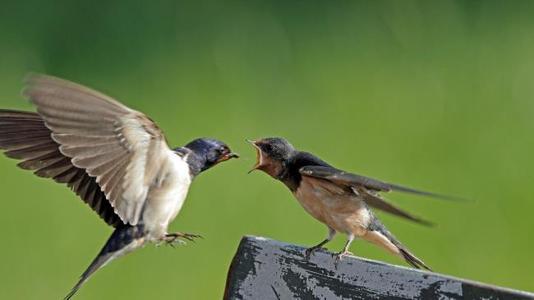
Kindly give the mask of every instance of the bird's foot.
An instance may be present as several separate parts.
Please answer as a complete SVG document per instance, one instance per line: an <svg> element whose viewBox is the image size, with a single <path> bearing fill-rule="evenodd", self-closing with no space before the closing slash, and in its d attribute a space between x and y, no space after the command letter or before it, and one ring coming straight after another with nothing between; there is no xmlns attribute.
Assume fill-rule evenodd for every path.
<svg viewBox="0 0 534 300"><path fill-rule="evenodd" d="M315 251L322 249L325 249L319 246L315 246L313 247L307 248L304 252L305 257L306 259L310 259L311 255L314 254Z"/></svg>
<svg viewBox="0 0 534 300"><path fill-rule="evenodd" d="M348 251L343 251L336 254L335 255L335 264L337 265L345 256L354 255L352 252Z"/></svg>
<svg viewBox="0 0 534 300"><path fill-rule="evenodd" d="M169 233L165 235L162 239L162 241L173 247L177 244L185 244L185 240L189 241L194 242L196 238L202 238L202 236L201 235L186 233L179 232L175 232L173 233Z"/></svg>

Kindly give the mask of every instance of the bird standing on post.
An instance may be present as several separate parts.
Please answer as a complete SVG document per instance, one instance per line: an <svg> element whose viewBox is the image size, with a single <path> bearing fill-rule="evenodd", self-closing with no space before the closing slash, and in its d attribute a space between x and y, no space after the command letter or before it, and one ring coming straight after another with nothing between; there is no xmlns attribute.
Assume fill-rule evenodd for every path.
<svg viewBox="0 0 534 300"><path fill-rule="evenodd" d="M249 141L255 148L257 152L257 162L251 171L258 169L285 184L308 213L328 227L328 237L318 244L306 250L307 257L333 239L337 232L346 234L348 238L343 250L336 255L337 260L350 253L349 248L354 238L361 238L373 243L402 258L413 267L431 270L423 261L415 256L392 235L371 211L369 207L374 207L418 223L429 225L430 223L412 215L404 211L383 199L378 193L393 190L421 195L445 198L443 196L383 182L337 169L312 154L296 150L288 141L282 138L266 138L255 141Z"/></svg>
<svg viewBox="0 0 534 300"><path fill-rule="evenodd" d="M167 228L180 211L192 180L200 173L219 163L238 156L230 151L229 147L218 140L203 138L195 140L180 148L170 149L162 132L153 121L143 114L130 108L103 94L83 86L54 77L42 75L30 75L24 94L37 108L37 113L0 109L0 147L8 157L23 160L19 165L22 169L34 170L37 176L49 178L67 185L109 225L115 228L110 238L65 299L70 299L88 278L97 270L109 262L150 242L158 243L162 242L173 243L183 239L191 240L199 236L182 232L168 233Z"/></svg>

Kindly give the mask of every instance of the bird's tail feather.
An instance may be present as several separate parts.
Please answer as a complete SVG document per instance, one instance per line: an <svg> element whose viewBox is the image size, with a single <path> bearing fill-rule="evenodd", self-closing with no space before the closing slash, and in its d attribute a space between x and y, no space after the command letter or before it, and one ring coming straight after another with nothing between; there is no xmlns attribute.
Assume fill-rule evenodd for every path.
<svg viewBox="0 0 534 300"><path fill-rule="evenodd" d="M132 226L128 225L124 225L116 228L102 249L97 256L91 263L81 276L79 280L69 293L65 296L65 300L71 299L71 298L89 278L92 274L114 259L124 255L142 246L145 241L145 232L142 225Z"/></svg>
<svg viewBox="0 0 534 300"><path fill-rule="evenodd" d="M400 253L407 263L414 267L415 268L419 269L423 268L427 270L432 271L432 269L425 264L422 260L418 258L407 249L403 246L397 246L400 252Z"/></svg>
<svg viewBox="0 0 534 300"><path fill-rule="evenodd" d="M432 271L422 260L417 257L406 248L400 241L396 239L394 235L390 233L382 223L373 215L373 218L369 227L369 232L367 236L366 236L368 240L377 244L383 247L393 253L400 256L402 258L409 264L415 268L419 269L423 268Z"/></svg>

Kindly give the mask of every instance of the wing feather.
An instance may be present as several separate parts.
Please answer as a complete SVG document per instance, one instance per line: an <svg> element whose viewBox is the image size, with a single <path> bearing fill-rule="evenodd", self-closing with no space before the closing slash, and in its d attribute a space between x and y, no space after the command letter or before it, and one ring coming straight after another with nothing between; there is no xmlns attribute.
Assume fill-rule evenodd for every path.
<svg viewBox="0 0 534 300"><path fill-rule="evenodd" d="M83 147L88 144L93 145L106 145L115 141L117 137L113 136L81 136L65 134L60 135L56 134L54 138L57 143L64 145L69 145L64 147L76 148L74 147Z"/></svg>
<svg viewBox="0 0 534 300"><path fill-rule="evenodd" d="M47 167L64 159L61 155L57 149L56 150L46 153L43 155L29 159L26 160L18 164L19 167L26 170L30 170L46 168Z"/></svg>
<svg viewBox="0 0 534 300"><path fill-rule="evenodd" d="M457 197L438 194L414 189L394 184L384 182L364 176L351 173L328 166L305 166L300 169L299 172L304 175L326 179L339 184L347 186L362 186L370 190L384 192L397 191L447 200L464 200Z"/></svg>
<svg viewBox="0 0 534 300"><path fill-rule="evenodd" d="M96 179L90 176L82 169L76 167L71 163L69 158L63 155L59 150L60 145L53 140L51 136L51 132L45 125L41 117L35 113L4 110L0 110L0 137L4 142L0 145L0 149L5 150L6 156L23 161L18 165L23 169L33 170L37 175L51 178L59 183L65 183L69 187L97 212L103 220L111 226L115 226L122 223L118 215L114 213L113 209L96 183ZM20 139L7 138L8 134L16 131L19 135ZM44 135L40 138L35 138L33 134L34 130L41 133L48 132L47 136ZM8 126L1 126L6 124L11 124Z"/></svg>
<svg viewBox="0 0 534 300"><path fill-rule="evenodd" d="M71 167L71 168L62 173L57 175L53 178L56 182L61 183L68 183L72 181L77 172L77 168L73 167Z"/></svg>
<svg viewBox="0 0 534 300"><path fill-rule="evenodd" d="M137 223L149 189L157 173L151 171L160 169L163 159L147 157L150 149L169 149L160 129L146 116L121 104L115 100L98 92L77 84L49 76L33 75L28 78L25 94L36 107L43 119L47 128L51 130L53 140L60 145L59 150L75 167L85 170L90 177L94 177L115 211L125 223L133 225ZM46 170L45 175L68 171L61 165ZM157 150L153 152L159 155L166 152ZM83 183L78 183L77 188L83 188ZM24 118L33 118L30 116L20 116Z"/></svg>
<svg viewBox="0 0 534 300"><path fill-rule="evenodd" d="M415 216L389 202L378 194L371 192L367 190L361 190L361 188L358 192L363 198L366 203L370 206L381 210L388 213L401 217L420 224L428 226L432 226L435 225L431 222L423 219L417 216Z"/></svg>
<svg viewBox="0 0 534 300"><path fill-rule="evenodd" d="M104 94L86 87L82 85L68 81L57 78L52 76L48 76L39 74L29 74L26 80L30 86L38 86L43 89L48 88L54 89L54 87L59 88L63 94L68 94L74 99L80 98L79 101L90 101L107 103L112 104L117 108L128 109L127 107L123 105L119 102Z"/></svg>
<svg viewBox="0 0 534 300"><path fill-rule="evenodd" d="M50 137L46 137L32 138L31 140L23 137L19 137L17 138L9 138L0 139L0 148L5 148L9 147L13 149L17 149L26 147L30 147L37 144L41 144L46 143L50 141Z"/></svg>
<svg viewBox="0 0 534 300"><path fill-rule="evenodd" d="M390 203L379 195L378 192L382 191L387 192L391 190L390 185L373 179L358 175L349 173L327 166L304 166L299 171L301 175L330 182L342 188L349 188L354 194L358 195L370 206L417 223L429 226L433 225L432 223L413 215Z"/></svg>
<svg viewBox="0 0 534 300"><path fill-rule="evenodd" d="M25 147L19 148L14 148L5 152L5 156L15 159L32 159L39 156L58 150L58 146L51 138L47 143L41 144L30 145ZM44 124L40 125L44 127Z"/></svg>
<svg viewBox="0 0 534 300"><path fill-rule="evenodd" d="M54 162L52 161L44 167L38 169L35 173L37 176L47 178L52 178L68 170L72 165L67 157L61 157L60 159Z"/></svg>

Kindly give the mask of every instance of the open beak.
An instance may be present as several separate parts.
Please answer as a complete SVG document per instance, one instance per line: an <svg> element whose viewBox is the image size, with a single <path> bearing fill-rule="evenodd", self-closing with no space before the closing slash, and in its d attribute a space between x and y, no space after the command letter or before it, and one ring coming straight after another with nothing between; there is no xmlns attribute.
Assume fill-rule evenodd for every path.
<svg viewBox="0 0 534 300"><path fill-rule="evenodd" d="M239 156L237 153L230 152L226 154L222 156L220 156L222 157L218 159L217 162L218 163L229 160L229 159L236 158L236 159L240 157Z"/></svg>
<svg viewBox="0 0 534 300"><path fill-rule="evenodd" d="M255 148L257 156L255 165L253 167L248 173L249 174L260 167L262 163L262 152L258 145L257 144L256 145L257 141L246 139L247 143L248 142Z"/></svg>

